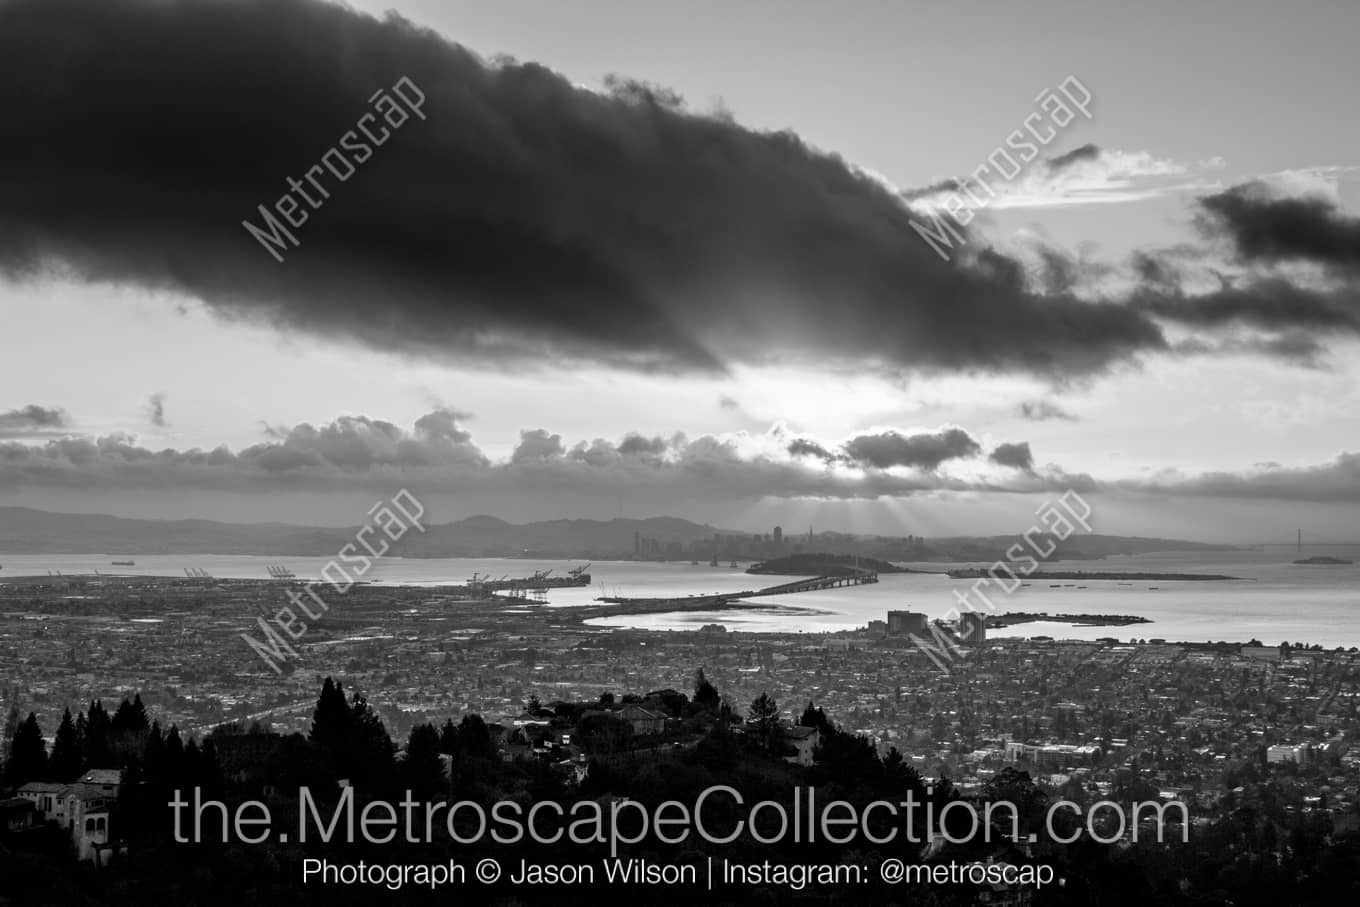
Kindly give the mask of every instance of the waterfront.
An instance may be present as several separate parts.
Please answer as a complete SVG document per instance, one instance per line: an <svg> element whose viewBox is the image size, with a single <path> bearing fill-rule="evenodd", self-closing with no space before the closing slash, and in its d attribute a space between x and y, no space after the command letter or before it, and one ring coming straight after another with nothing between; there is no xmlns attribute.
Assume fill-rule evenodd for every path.
<svg viewBox="0 0 1360 907"><path fill-rule="evenodd" d="M1010 626L1005 635L1045 635L1071 639L1154 638L1182 641L1244 641L1255 638L1271 645L1285 640L1347 647L1360 645L1360 566L1304 566L1291 563L1300 556L1291 545L1257 550L1111 557L1096 561L1061 562L1061 569L1097 571L1220 573L1242 578L1217 582L1077 580L1035 581L1007 597L986 586L998 612L1136 614L1154 622L1134 627L1073 626L1050 622ZM879 584L755 599L771 609L631 615L591 621L597 625L666 630L720 623L732 630L760 632L825 632L860 627L891 609L918 610L938 618L957 605L954 592L971 589L975 580L955 580L941 574L882 574ZM547 595L551 605L565 607L591 604L600 596L682 597L761 588L781 581L776 577L747 575L743 569L673 562L608 561L591 564L592 583L589 587L554 589ZM186 567L202 568L217 578L265 579L270 564L282 564L303 579L317 579L328 558L197 555L153 555L118 557L136 564L114 568L108 555L0 555L0 579L53 572L182 576ZM556 575L584 562L525 559L383 559L377 562L368 577L383 585L459 585L475 574L525 576L537 570L552 569ZM1360 546L1304 548L1304 555L1322 553L1356 560ZM921 570L944 571L950 564L914 564Z"/></svg>

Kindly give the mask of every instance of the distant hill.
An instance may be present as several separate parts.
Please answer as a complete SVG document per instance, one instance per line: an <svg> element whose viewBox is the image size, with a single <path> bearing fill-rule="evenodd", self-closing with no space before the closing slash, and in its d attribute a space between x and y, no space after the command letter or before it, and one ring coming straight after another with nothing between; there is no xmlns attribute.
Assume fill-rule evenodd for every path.
<svg viewBox="0 0 1360 907"><path fill-rule="evenodd" d="M1179 551L1220 551L1239 550L1236 546L1157 538L1120 536L1078 533L1063 540L1041 533L1033 536L1036 545L1043 550L1052 542L1057 548L1047 560L1086 560L1114 556ZM1015 535L987 537L963 537L918 539L920 551L908 551L901 559L911 561L990 561L1004 557L1004 552L1018 542Z"/></svg>
<svg viewBox="0 0 1360 907"><path fill-rule="evenodd" d="M634 549L634 535L684 543L711 538L720 531L711 526L671 517L636 519L615 518L607 521L579 519L567 519L513 524L488 516L476 516L449 524L431 525L426 533L413 539L412 545L402 551L407 556L507 556L523 555L575 557L616 557L630 555Z"/></svg>
<svg viewBox="0 0 1360 907"><path fill-rule="evenodd" d="M0 554L78 554L141 555L198 553L274 556L332 556L353 539L357 528L324 528L279 523L239 524L200 520L143 520L95 514L64 514L19 507L0 507ZM665 515L645 519L575 520L567 519L514 524L489 515L477 515L453 523L428 525L426 533L408 533L394 553L409 557L510 556L612 558L633 556L635 536L680 544L691 558L690 546L718 535L751 536ZM1016 542L1015 536L939 538L860 537L820 532L812 544L825 553L876 557L885 561L993 561ZM1108 555L1171 551L1230 550L1226 547L1174 540L1079 534L1060 544L1057 554L1065 559L1097 559ZM803 545L800 537L787 543Z"/></svg>
<svg viewBox="0 0 1360 907"><path fill-rule="evenodd" d="M202 520L155 520L129 519L107 515L55 513L20 507L0 507L0 552L15 554L59 554L82 553L139 554L211 553L220 554L280 554L313 555L332 554L353 537L353 531L276 523L236 524Z"/></svg>
<svg viewBox="0 0 1360 907"><path fill-rule="evenodd" d="M100 553L114 555L199 553L283 556L331 556L354 539L356 528L321 528L277 523L239 524L200 520L143 520L96 514L64 514L19 507L0 507L0 552L11 554L55 554ZM425 533L408 532L396 553L410 557L500 556L621 556L632 553L635 532L644 537L685 542L713 536L719 529L676 518L589 520L555 520L516 525L482 514L449 524L428 525Z"/></svg>

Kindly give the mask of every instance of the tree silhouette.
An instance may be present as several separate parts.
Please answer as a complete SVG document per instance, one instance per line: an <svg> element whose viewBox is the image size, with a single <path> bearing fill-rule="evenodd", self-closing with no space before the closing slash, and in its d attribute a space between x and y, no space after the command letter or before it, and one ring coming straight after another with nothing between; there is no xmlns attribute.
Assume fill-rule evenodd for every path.
<svg viewBox="0 0 1360 907"><path fill-rule="evenodd" d="M148 729L150 723L139 692L132 701L125 699L121 702L112 719L111 729L114 736L139 735Z"/></svg>
<svg viewBox="0 0 1360 907"><path fill-rule="evenodd" d="M707 679L703 669L699 668L696 674L694 690L694 702L700 705L707 711L714 711L719 707L721 699L718 689Z"/></svg>
<svg viewBox="0 0 1360 907"><path fill-rule="evenodd" d="M30 712L26 720L16 731L11 743L9 756L5 769L5 777L7 784L14 786L41 779L45 774L47 759L46 749L41 730L34 713Z"/></svg>
<svg viewBox="0 0 1360 907"><path fill-rule="evenodd" d="M337 756L343 749L350 736L351 724L351 713L345 699L342 685L328 676L324 681L313 715L312 725L309 739L328 755Z"/></svg>
<svg viewBox="0 0 1360 907"><path fill-rule="evenodd" d="M350 707L352 736L346 751L350 777L357 783L368 783L378 779L391 778L393 762L393 744L379 716L362 695L354 692Z"/></svg>
<svg viewBox="0 0 1360 907"><path fill-rule="evenodd" d="M489 729L480 715L471 714L464 717L459 725L454 725L451 719L447 722L442 730L439 743L441 752L449 754L457 760L472 758L493 759L496 755L495 746L491 739Z"/></svg>
<svg viewBox="0 0 1360 907"><path fill-rule="evenodd" d="M748 721L759 726L766 726L777 721L779 712L776 701L767 692L763 692L752 701Z"/></svg>
<svg viewBox="0 0 1360 907"><path fill-rule="evenodd" d="M84 740L84 750L85 764L93 768L110 767L113 761L110 742L111 728L111 720L101 700L92 700L89 707Z"/></svg>
<svg viewBox="0 0 1360 907"><path fill-rule="evenodd" d="M830 723L823 709L814 706L813 702L809 701L799 720L800 726L816 728L821 731L825 732L830 730Z"/></svg>
<svg viewBox="0 0 1360 907"><path fill-rule="evenodd" d="M447 787L440 751L440 735L433 725L422 723L413 727L409 735L401 768L404 785L419 800L432 800L444 793Z"/></svg>
<svg viewBox="0 0 1360 907"><path fill-rule="evenodd" d="M764 747L773 752L779 744L779 711L776 701L767 693L763 692L752 701L747 721Z"/></svg>
<svg viewBox="0 0 1360 907"><path fill-rule="evenodd" d="M63 783L71 781L80 776L83 766L83 756L81 752L81 743L69 707L65 711L54 740L49 766L49 773L54 780Z"/></svg>

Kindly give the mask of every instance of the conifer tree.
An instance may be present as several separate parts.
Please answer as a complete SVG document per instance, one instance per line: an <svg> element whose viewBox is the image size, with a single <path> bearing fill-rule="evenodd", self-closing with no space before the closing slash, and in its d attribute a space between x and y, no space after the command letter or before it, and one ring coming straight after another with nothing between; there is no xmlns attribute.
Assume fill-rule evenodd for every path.
<svg viewBox="0 0 1360 907"><path fill-rule="evenodd" d="M338 755L343 749L350 736L352 722L350 709L346 702L342 685L328 677L324 681L314 712L310 740L328 753Z"/></svg>
<svg viewBox="0 0 1360 907"><path fill-rule="evenodd" d="M9 758L5 767L6 784L18 786L28 782L42 779L46 771L47 761L46 747L39 724L34 713L30 712L26 721L18 727L11 744Z"/></svg>
<svg viewBox="0 0 1360 907"><path fill-rule="evenodd" d="M57 782L66 783L74 780L80 776L83 766L83 757L80 750L80 741L69 708L66 708L54 740L49 766L49 775Z"/></svg>

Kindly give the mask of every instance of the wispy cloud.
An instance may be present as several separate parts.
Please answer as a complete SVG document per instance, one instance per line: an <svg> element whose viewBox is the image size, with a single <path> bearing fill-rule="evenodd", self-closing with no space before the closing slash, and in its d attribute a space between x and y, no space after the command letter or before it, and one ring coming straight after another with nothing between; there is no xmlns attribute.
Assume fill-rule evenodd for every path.
<svg viewBox="0 0 1360 907"><path fill-rule="evenodd" d="M158 427L166 427L165 412L165 404L166 394L163 392L157 392L150 397L147 404L147 417L151 424Z"/></svg>
<svg viewBox="0 0 1360 907"><path fill-rule="evenodd" d="M1048 421L1052 420L1073 421L1078 421L1077 417L1051 401L1040 400L1022 402L1017 408L1018 414L1024 419L1031 421Z"/></svg>
<svg viewBox="0 0 1360 907"><path fill-rule="evenodd" d="M1214 174L1227 164L1221 157L1188 164L1157 157L1149 151L1124 151L1088 144L1048 159L1036 162L1013 180L988 182L989 188L997 194L986 202L989 209L1035 208L1136 202L1171 195L1206 191L1222 187L1222 182ZM951 179L904 194L907 199L926 206L942 204L946 196L960 189L960 181Z"/></svg>

